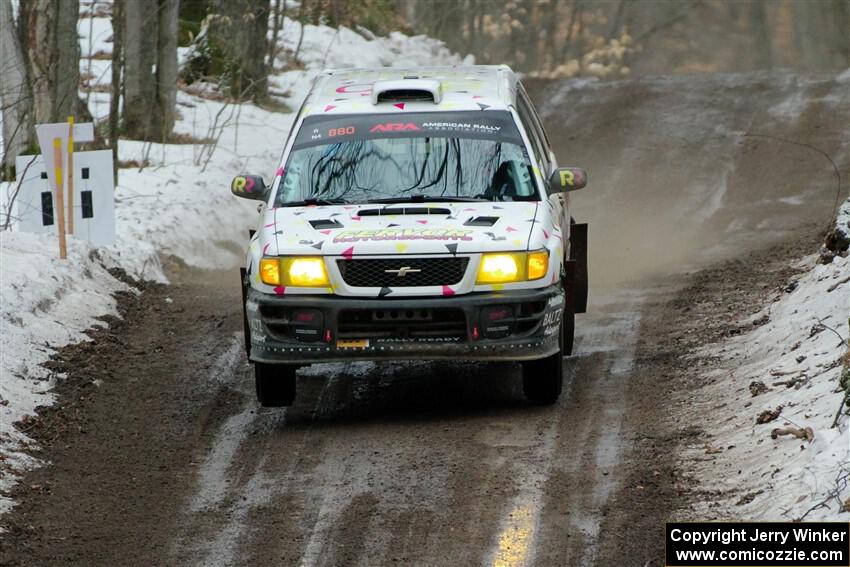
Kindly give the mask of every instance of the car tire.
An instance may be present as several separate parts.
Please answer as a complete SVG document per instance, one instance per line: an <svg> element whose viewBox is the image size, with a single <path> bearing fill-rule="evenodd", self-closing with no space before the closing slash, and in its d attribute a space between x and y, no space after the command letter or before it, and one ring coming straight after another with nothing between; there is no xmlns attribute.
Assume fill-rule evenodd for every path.
<svg viewBox="0 0 850 567"><path fill-rule="evenodd" d="M523 365L523 391L527 400L533 403L548 405L554 404L558 399L562 390L564 365L563 358L566 351L567 327L573 327L567 322L572 320L572 313L565 312L564 317L559 328L559 351L545 358L526 362ZM570 336L570 346L572 337Z"/></svg>
<svg viewBox="0 0 850 567"><path fill-rule="evenodd" d="M271 364L254 362L256 393L258 402L264 407L283 407L293 405L296 393L296 374L297 366L282 364Z"/></svg>

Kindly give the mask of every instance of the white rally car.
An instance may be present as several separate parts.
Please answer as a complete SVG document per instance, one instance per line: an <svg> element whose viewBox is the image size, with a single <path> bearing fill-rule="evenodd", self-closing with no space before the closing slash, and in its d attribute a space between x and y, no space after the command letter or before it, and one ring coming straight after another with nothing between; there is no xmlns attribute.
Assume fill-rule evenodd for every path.
<svg viewBox="0 0 850 567"><path fill-rule="evenodd" d="M572 353L574 314L584 312L587 298L587 226L572 221L566 192L585 186L587 174L579 168L559 168L540 121L516 75L507 66L464 66L441 68L328 70L318 77L297 116L272 183L268 187L260 176L245 175L234 178L231 188L235 196L262 201L259 226L251 235L246 267L242 271L246 348L255 368L257 397L263 406L285 406L294 402L297 367L325 361L424 359L523 361L523 390L530 401L553 404L561 392L563 357Z"/></svg>

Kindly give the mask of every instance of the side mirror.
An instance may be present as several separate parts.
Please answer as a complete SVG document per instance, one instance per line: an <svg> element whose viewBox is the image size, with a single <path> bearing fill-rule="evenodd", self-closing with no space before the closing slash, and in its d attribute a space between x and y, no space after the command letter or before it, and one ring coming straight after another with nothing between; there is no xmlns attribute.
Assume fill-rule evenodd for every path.
<svg viewBox="0 0 850 567"><path fill-rule="evenodd" d="M586 186L587 182L587 174L585 170L581 168L571 167L562 167L554 170L550 176L548 182L548 194L550 195L568 191L572 191L580 189Z"/></svg>
<svg viewBox="0 0 850 567"><path fill-rule="evenodd" d="M255 175L234 176L231 185L231 191L233 195L242 198L265 201L268 196L268 187L266 186L262 177Z"/></svg>

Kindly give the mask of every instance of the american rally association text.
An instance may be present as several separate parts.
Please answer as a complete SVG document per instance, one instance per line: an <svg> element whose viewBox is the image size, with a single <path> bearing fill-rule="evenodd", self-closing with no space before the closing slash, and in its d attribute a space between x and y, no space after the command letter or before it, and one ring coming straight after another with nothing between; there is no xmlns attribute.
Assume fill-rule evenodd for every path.
<svg viewBox="0 0 850 567"><path fill-rule="evenodd" d="M802 528L795 528L789 531L764 530L757 527L744 527L729 529L701 530L690 530L675 528L670 533L671 540L690 542L695 544L712 543L719 543L726 545L732 542L773 542L784 544L793 536L793 543L806 542L844 542L848 532L841 530Z"/></svg>

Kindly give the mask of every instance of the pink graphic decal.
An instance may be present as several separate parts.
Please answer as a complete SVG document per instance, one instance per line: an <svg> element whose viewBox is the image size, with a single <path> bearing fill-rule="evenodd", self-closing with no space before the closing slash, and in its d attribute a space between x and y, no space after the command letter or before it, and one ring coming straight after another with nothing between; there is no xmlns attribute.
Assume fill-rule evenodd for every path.
<svg viewBox="0 0 850 567"><path fill-rule="evenodd" d="M442 289L442 295L445 296L450 296L455 295L455 291L450 288L449 286L443 284Z"/></svg>
<svg viewBox="0 0 850 567"><path fill-rule="evenodd" d="M321 233L327 235L331 234L332 231L329 229L324 230L318 231Z"/></svg>
<svg viewBox="0 0 850 567"><path fill-rule="evenodd" d="M484 98L480 95L475 95L470 98L474 99L477 99Z"/></svg>
<svg viewBox="0 0 850 567"><path fill-rule="evenodd" d="M393 104L393 106L401 110L404 110L405 106L405 103L395 103L397 104Z"/></svg>
<svg viewBox="0 0 850 567"><path fill-rule="evenodd" d="M353 215L352 214L351 219L355 221L360 221L361 219L361 217L357 215Z"/></svg>
<svg viewBox="0 0 850 567"><path fill-rule="evenodd" d="M271 228L275 226L275 224L274 222L266 225L264 225L264 228Z"/></svg>
<svg viewBox="0 0 850 567"><path fill-rule="evenodd" d="M356 93L362 93L371 94L372 84L351 84L338 87L336 90L337 93L349 94Z"/></svg>
<svg viewBox="0 0 850 567"><path fill-rule="evenodd" d="M512 227L508 226L507 228L506 226L506 232L515 232L518 230Z"/></svg>
<svg viewBox="0 0 850 567"><path fill-rule="evenodd" d="M262 252L263 255L265 255L267 251L270 246L270 243L266 243L268 244L264 245Z"/></svg>
<svg viewBox="0 0 850 567"><path fill-rule="evenodd" d="M418 220L417 223L425 225L429 222L426 220Z"/></svg>
<svg viewBox="0 0 850 567"><path fill-rule="evenodd" d="M278 286L274 288L274 292L278 295L283 295L285 292L285 287L283 286Z"/></svg>
<svg viewBox="0 0 850 567"><path fill-rule="evenodd" d="M342 256L347 259L351 259L353 255L354 251L354 247L352 246L342 252Z"/></svg>
<svg viewBox="0 0 850 567"><path fill-rule="evenodd" d="M336 106L334 105L328 105L324 108L324 112L327 112L336 108Z"/></svg>
<svg viewBox="0 0 850 567"><path fill-rule="evenodd" d="M549 238L549 233L544 229L542 229L544 236L544 238L548 240Z"/></svg>
<svg viewBox="0 0 850 567"><path fill-rule="evenodd" d="M283 167L279 167L276 171L276 176L281 176L283 175L285 171Z"/></svg>

